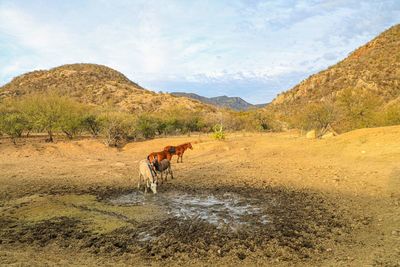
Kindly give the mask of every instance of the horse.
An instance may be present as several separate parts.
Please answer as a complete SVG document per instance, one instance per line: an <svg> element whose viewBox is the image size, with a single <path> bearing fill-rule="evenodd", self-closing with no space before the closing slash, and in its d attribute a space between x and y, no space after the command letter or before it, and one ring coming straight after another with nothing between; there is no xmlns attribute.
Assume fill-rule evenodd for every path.
<svg viewBox="0 0 400 267"><path fill-rule="evenodd" d="M165 172L165 181L167 181L168 173L171 177L171 179L174 179L173 173L171 167L170 161L167 159L163 159L161 162L155 161L153 164L156 170L156 171L160 173L160 180L162 184L164 182L163 175Z"/></svg>
<svg viewBox="0 0 400 267"><path fill-rule="evenodd" d="M179 158L181 159L181 163L183 163L183 155L185 151L189 148L192 150L193 148L190 142L189 143L185 143L177 146L167 146L164 148L164 152L171 154L171 159L173 154L178 156L177 161L178 164L179 162Z"/></svg>
<svg viewBox="0 0 400 267"><path fill-rule="evenodd" d="M153 152L147 156L147 160L154 165L155 161L160 162L164 159L168 159L170 161L172 157L172 154L167 151L162 151L158 152Z"/></svg>
<svg viewBox="0 0 400 267"><path fill-rule="evenodd" d="M156 194L157 192L156 187L157 189L157 181L156 174L152 169L151 165L153 165L147 160L141 160L139 163L139 174L138 189L140 189L141 184L144 183L145 188L145 192L146 194L149 187L153 193Z"/></svg>

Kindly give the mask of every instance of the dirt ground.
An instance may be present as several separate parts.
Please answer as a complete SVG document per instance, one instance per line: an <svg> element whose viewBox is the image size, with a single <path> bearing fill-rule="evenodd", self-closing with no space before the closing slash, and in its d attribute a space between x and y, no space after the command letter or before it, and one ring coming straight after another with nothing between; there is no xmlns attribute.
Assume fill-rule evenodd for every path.
<svg viewBox="0 0 400 267"><path fill-rule="evenodd" d="M16 147L8 140L0 138L0 265L28 266L59 265L147 265L151 266L206 265L347 266L400 266L400 126L370 129L362 129L324 140L308 140L297 132L281 133L232 133L223 141L216 141L205 135L163 138L142 142L129 143L122 149L108 148L98 140L61 141L51 144L37 138L22 139ZM186 152L182 163L177 164L174 157L172 166L176 178L158 187L158 196L144 195L147 205L113 204L111 200L126 195L137 193L137 165L149 152L161 150L165 145L175 145L191 141L194 149ZM244 222L238 228L232 229L232 223L213 224L199 217L173 217L165 198L173 193L177 196L212 196L220 202L208 210L208 214L222 216L227 219L236 220L230 213L240 208L256 206L255 211L239 218ZM227 195L240 199L231 210L220 210ZM261 222L264 215L268 220Z"/></svg>

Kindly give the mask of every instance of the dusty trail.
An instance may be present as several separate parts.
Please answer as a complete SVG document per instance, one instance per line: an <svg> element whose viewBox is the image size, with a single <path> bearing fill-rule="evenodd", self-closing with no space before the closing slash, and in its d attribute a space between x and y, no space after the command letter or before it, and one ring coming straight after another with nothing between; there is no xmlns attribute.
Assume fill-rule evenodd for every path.
<svg viewBox="0 0 400 267"><path fill-rule="evenodd" d="M27 263L31 265L56 264L64 265L129 264L175 265L185 263L198 264L288 265L359 266L398 266L400 257L400 142L400 126L359 130L326 140L307 140L295 133L263 134L238 133L229 135L226 141L215 141L206 136L166 138L129 144L121 150L107 148L97 140L86 140L48 144L30 138L16 148L6 140L0 140L0 238L0 264ZM138 198L135 192L137 162L150 152L159 150L166 145L175 145L186 141L194 142L194 150L186 152L182 164L172 163L176 177L161 187L159 197ZM120 197L128 194L128 201L122 202Z"/></svg>

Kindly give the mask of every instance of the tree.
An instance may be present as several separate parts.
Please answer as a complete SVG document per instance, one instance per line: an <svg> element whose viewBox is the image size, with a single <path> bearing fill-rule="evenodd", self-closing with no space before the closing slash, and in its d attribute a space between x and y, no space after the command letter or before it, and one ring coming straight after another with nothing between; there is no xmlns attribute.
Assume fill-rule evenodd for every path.
<svg viewBox="0 0 400 267"><path fill-rule="evenodd" d="M17 138L21 137L23 132L25 129L27 122L26 124L26 120L24 117L21 113L14 111L10 111L12 112L1 112L0 115L0 131L10 136L13 143L16 144L16 138Z"/></svg>
<svg viewBox="0 0 400 267"><path fill-rule="evenodd" d="M321 135L325 133L329 126L334 123L337 117L337 113L334 105L330 102L321 102L319 103L313 103L306 106L303 112L300 116L301 116L300 122L302 127L307 130L314 129L319 130Z"/></svg>
<svg viewBox="0 0 400 267"><path fill-rule="evenodd" d="M387 105L381 115L383 120L383 125L400 125L400 103L399 101L397 102L391 103Z"/></svg>
<svg viewBox="0 0 400 267"><path fill-rule="evenodd" d="M136 120L136 124L135 122L137 132L141 134L145 139L149 138L153 138L156 134L158 130L158 121L154 118L150 116L142 114Z"/></svg>
<svg viewBox="0 0 400 267"><path fill-rule="evenodd" d="M90 113L88 114L83 116L82 120L82 124L83 128L89 132L93 137L97 137L99 134L101 130L101 122L98 116L93 113L91 115Z"/></svg>
<svg viewBox="0 0 400 267"><path fill-rule="evenodd" d="M63 106L63 111L60 117L58 124L62 132L70 139L72 139L81 133L84 129L84 116L86 109L80 104L76 102L70 101L63 101L59 103Z"/></svg>
<svg viewBox="0 0 400 267"><path fill-rule="evenodd" d="M43 131L47 132L48 138L45 140L49 142L54 142L54 133L59 130L64 130L72 135L73 133L76 121L69 121L77 118L72 115L78 105L76 102L69 98L56 95L45 96L41 95L36 95L27 97L21 101L22 112L26 115L27 119L34 129L40 132Z"/></svg>
<svg viewBox="0 0 400 267"><path fill-rule="evenodd" d="M123 145L128 139L129 135L135 135L135 127L134 129L135 122L133 117L125 113L113 111L106 111L101 114L99 118L101 122L101 131L105 138L105 143L109 146L113 147L117 147Z"/></svg>
<svg viewBox="0 0 400 267"><path fill-rule="evenodd" d="M16 139L22 136L23 132L29 128L28 122L24 114L20 112L20 106L18 101L12 100L8 100L1 103L0 108L0 133L10 136L13 143L16 144Z"/></svg>
<svg viewBox="0 0 400 267"><path fill-rule="evenodd" d="M382 104L382 100L380 96L374 93L370 90L366 90L361 88L352 89L354 88L348 88L343 90L338 97L337 103L340 111L340 116L341 124L344 130L349 130L368 127L376 126L377 124L376 115L378 110Z"/></svg>

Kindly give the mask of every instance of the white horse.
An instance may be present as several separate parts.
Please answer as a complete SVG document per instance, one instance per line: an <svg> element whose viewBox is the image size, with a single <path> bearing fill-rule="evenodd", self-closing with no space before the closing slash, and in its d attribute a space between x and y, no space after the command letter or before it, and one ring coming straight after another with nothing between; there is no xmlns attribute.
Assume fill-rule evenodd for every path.
<svg viewBox="0 0 400 267"><path fill-rule="evenodd" d="M145 187L145 192L146 194L149 187L153 193L156 194L157 192L157 183L156 174L152 169L151 163L147 160L141 160L139 163L139 174L138 189L140 189L141 184L144 183Z"/></svg>

